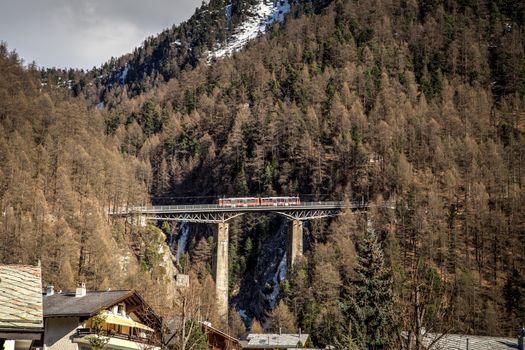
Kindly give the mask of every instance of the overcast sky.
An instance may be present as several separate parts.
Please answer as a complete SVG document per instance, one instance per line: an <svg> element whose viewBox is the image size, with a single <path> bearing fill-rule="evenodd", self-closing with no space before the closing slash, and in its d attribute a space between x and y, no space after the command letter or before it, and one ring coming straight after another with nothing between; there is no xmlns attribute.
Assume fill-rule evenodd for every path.
<svg viewBox="0 0 525 350"><path fill-rule="evenodd" d="M63 68L68 67L88 69L100 65L112 56L117 57L131 51L148 37L189 18L203 0L0 0L0 41L7 41L9 50L15 49L27 64L35 60L38 66Z"/></svg>

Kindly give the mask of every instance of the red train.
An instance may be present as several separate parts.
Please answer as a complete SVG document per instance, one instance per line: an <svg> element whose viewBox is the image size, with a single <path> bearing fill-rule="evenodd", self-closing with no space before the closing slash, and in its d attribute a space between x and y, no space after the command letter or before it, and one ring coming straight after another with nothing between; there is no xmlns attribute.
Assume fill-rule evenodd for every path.
<svg viewBox="0 0 525 350"><path fill-rule="evenodd" d="M222 198L218 200L218 205L221 207L239 207L262 206L288 206L297 205L301 204L299 197L240 197L238 198Z"/></svg>

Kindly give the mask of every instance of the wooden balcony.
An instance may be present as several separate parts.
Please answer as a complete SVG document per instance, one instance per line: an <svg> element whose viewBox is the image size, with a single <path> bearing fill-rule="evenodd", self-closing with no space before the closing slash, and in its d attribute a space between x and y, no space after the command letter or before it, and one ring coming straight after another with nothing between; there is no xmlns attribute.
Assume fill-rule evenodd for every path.
<svg viewBox="0 0 525 350"><path fill-rule="evenodd" d="M106 337L119 339L152 346L155 347L160 346L159 342L154 339L140 336L133 334L124 334L113 331L100 330L97 332L91 328L78 328L76 334L76 338L82 338L86 336L93 335L97 335L102 337Z"/></svg>

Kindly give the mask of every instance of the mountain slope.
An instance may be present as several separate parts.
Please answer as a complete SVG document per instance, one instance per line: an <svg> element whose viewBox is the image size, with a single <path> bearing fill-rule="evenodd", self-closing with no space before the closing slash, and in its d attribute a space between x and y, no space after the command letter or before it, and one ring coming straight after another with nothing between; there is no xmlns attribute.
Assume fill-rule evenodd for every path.
<svg viewBox="0 0 525 350"><path fill-rule="evenodd" d="M393 280L398 319L392 320L392 330L419 334L423 327L432 332L458 332L514 336L524 317L523 243L525 222L524 155L525 147L525 68L523 3L516 1L334 1L317 7L318 2L298 4L284 23L275 26L238 53L209 64L193 64L216 44L215 24L192 28L198 33L213 32L214 39L200 46L201 50L166 60L169 44L178 38L165 35L150 39L139 54L121 58L121 62L131 62L126 78L131 84L104 91L105 109L67 115L72 120L88 121L90 112L99 117L94 136L118 159L115 164L137 164L125 173L148 193L152 202L173 202L186 195L210 201L218 195L300 195L315 199L361 199L380 205L365 217L348 213L332 221L312 222L307 238L311 241L304 261L282 282L276 273L282 250L277 220L265 221L247 217L232 224L230 252L231 297L238 306L256 305L246 313L272 326L278 318L267 299L278 289L282 314L293 315L292 325L312 334L318 345L348 343L357 278L356 246L367 227L375 230ZM195 226L179 263L202 279L208 276L212 243L209 230ZM20 129L28 133L19 144L33 145L32 127L22 124L8 128L13 135ZM216 15L226 21L225 4L217 1ZM11 105L0 116L19 116ZM11 157L24 169L23 157L17 157L14 148ZM98 97L102 84L85 95ZM71 136L72 143L83 145L85 139ZM5 101L21 102L5 91ZM88 173L73 171L81 179L89 179ZM389 339L405 341L404 337L389 334ZM200 9L201 18L215 15ZM196 34L190 40L207 42ZM396 206L380 206L387 199ZM193 29L181 24L184 34ZM36 94L22 98L35 101ZM16 183L29 184L29 177ZM251 284L249 275L259 280Z"/></svg>
<svg viewBox="0 0 525 350"><path fill-rule="evenodd" d="M276 22L282 22L285 16L290 10L290 5L287 0L283 1L277 1L266 3L266 0L262 0L257 4L253 5L245 19L234 31L231 37L227 39L225 43L217 43L212 51L207 54L209 61L231 54L243 48L247 43L266 31L267 27ZM227 5L226 10L226 18L229 23L232 19L232 9L233 5Z"/></svg>
<svg viewBox="0 0 525 350"><path fill-rule="evenodd" d="M177 26L165 30L157 36L147 38L142 45L130 53L118 58L112 58L99 68L95 67L88 71L47 69L42 71L43 83L71 89L75 95L83 94L96 104L107 101L109 96L124 94L132 96L158 86L169 79L178 77L182 71L195 68L199 63L213 60L240 49L250 40L262 33L273 23L284 21L284 15L292 9L289 0L238 0L234 1L212 0L202 4L191 18ZM323 2L318 2L315 7L321 7Z"/></svg>
<svg viewBox="0 0 525 350"><path fill-rule="evenodd" d="M304 4L293 18L232 57L189 70L155 90L121 103L106 115L115 121L114 135L125 151L151 163L153 171L150 190L154 202L171 201L180 196L311 194L314 198L388 200L397 202L397 210L374 213L373 225L380 232L389 262L395 272L399 306L405 316L412 314L412 287L438 277L440 289L423 291L430 304L443 299L447 309L434 309L425 321L428 329L443 330L450 326L457 331L511 335L522 316L504 291L522 283L510 277L513 267L522 270L522 256L517 249L523 233L523 166L520 155L524 148L523 71L523 20L507 7L521 5L489 2L470 4L451 1L445 4L396 1L370 4L336 1L317 15ZM336 319L345 325L345 314L326 295L345 297L340 284L352 286L352 260L341 259L340 251L352 251L351 242L359 240L362 223L347 219L328 226L316 225L311 232L312 246L309 262L303 266L299 282L292 276L292 290L282 295L302 328L321 335L318 341L324 345L342 333L342 329L326 329L328 320ZM259 249L270 232L255 234L253 227L241 225L242 233L235 246L233 278L253 273L267 261L245 256L247 242ZM231 292L244 300L246 292L234 285ZM410 329L413 316L407 316L403 329ZM310 286L320 284L326 287L323 293ZM258 311L253 313L261 320L267 318ZM324 275L319 265L331 272Z"/></svg>

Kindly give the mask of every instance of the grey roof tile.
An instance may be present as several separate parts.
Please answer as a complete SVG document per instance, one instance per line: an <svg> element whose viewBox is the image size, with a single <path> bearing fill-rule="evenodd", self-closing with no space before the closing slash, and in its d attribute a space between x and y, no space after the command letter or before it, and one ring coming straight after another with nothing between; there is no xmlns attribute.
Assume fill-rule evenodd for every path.
<svg viewBox="0 0 525 350"><path fill-rule="evenodd" d="M0 265L0 328L5 329L17 328L36 329L43 328L43 313L41 273L40 267L21 265Z"/></svg>
<svg viewBox="0 0 525 350"><path fill-rule="evenodd" d="M467 338L468 340L468 350L510 350L518 348L517 338L496 337L452 334L446 334L433 345L431 349L438 350L462 350L467 349ZM427 346L441 334L427 334L423 339L423 344Z"/></svg>
<svg viewBox="0 0 525 350"><path fill-rule="evenodd" d="M87 292L85 296L79 297L75 297L75 293L59 293L49 296L44 296L44 317L61 316L92 316L102 309L112 306L125 298L132 295L134 291L124 290L116 290L114 291L97 291Z"/></svg>
<svg viewBox="0 0 525 350"><path fill-rule="evenodd" d="M248 341L246 345L243 345L243 348L259 348L263 347L284 348L293 348L297 347L299 340L303 345L308 341L309 335L307 334L250 334L246 337Z"/></svg>

